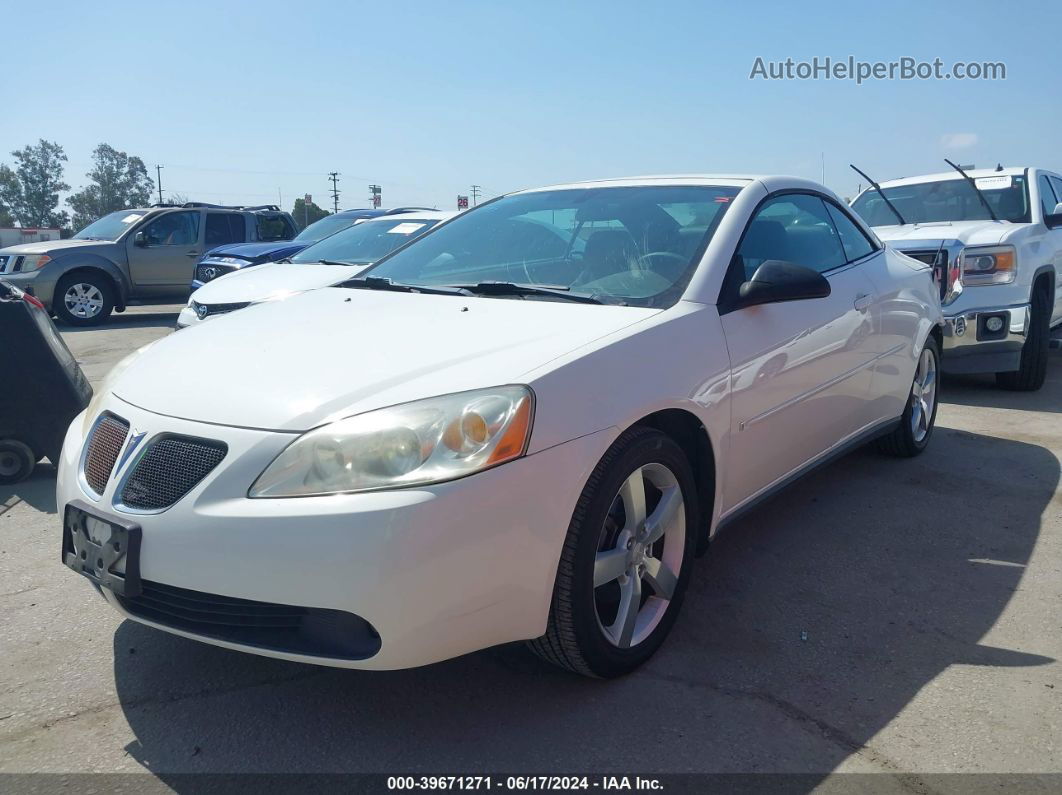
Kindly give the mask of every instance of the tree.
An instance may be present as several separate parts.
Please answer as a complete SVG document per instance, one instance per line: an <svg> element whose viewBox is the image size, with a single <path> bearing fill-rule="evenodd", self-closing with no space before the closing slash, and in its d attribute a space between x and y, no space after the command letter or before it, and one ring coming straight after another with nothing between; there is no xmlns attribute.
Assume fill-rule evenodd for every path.
<svg viewBox="0 0 1062 795"><path fill-rule="evenodd" d="M100 143L93 152L94 168L86 174L91 183L68 198L66 203L73 209L73 226L78 229L109 213L126 208L144 206L150 204L155 183L149 176L145 165L141 158L117 150L105 143Z"/></svg>
<svg viewBox="0 0 1062 795"><path fill-rule="evenodd" d="M307 226L322 218L326 217L331 214L311 201L307 206L303 198L296 198L292 212L292 215L300 231Z"/></svg>
<svg viewBox="0 0 1062 795"><path fill-rule="evenodd" d="M62 181L67 156L59 144L41 139L36 146L28 145L21 150L12 152L16 165L13 170L5 164L0 164L0 203L6 206L13 217L24 227L63 227L69 219L67 212L57 211L60 192L68 190L70 186Z"/></svg>
<svg viewBox="0 0 1062 795"><path fill-rule="evenodd" d="M0 227L12 227L14 224L14 219L6 206L0 204Z"/></svg>

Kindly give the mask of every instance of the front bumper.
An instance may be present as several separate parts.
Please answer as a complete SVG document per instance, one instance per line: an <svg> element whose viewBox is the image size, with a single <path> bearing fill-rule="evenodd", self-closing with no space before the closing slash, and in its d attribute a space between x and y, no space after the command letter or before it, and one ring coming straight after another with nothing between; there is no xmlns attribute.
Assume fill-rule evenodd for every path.
<svg viewBox="0 0 1062 795"><path fill-rule="evenodd" d="M339 659L234 642L132 615L112 592L102 589L106 600L124 616L173 633L229 648L298 661L355 668L390 669L422 665L502 643L537 637L544 631L561 547L578 495L597 460L614 438L612 430L598 432L454 482L425 487L347 495L275 499L247 499L248 487L277 453L296 437L292 434L210 425L155 415L110 396L102 407L122 417L149 442L156 433L183 434L221 440L229 446L226 458L181 500L160 513L132 516L115 508L115 485L125 474L120 463L99 499L82 487L78 469L83 443L83 416L70 425L59 467L57 493L60 516L77 499L104 513L138 522L143 531L138 571L145 582L227 598L351 613L366 620L380 635L379 651L365 660Z"/></svg>
<svg viewBox="0 0 1062 795"><path fill-rule="evenodd" d="M35 297L50 310L54 295L55 286L57 281L55 277L49 277L42 272L48 269L46 267L41 270L0 275L1 278Z"/></svg>
<svg viewBox="0 0 1062 795"><path fill-rule="evenodd" d="M945 317L943 369L947 372L958 373L1007 372L1019 369L1021 351L1028 333L1031 311L1030 304L1023 305L973 309ZM997 331L992 331L989 327L993 318L1000 318L1003 326Z"/></svg>

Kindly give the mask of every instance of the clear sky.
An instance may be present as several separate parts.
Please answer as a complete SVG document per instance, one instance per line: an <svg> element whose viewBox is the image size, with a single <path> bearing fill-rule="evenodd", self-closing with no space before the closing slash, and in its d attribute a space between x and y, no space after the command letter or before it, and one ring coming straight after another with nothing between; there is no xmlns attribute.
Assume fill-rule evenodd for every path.
<svg viewBox="0 0 1062 795"><path fill-rule="evenodd" d="M852 161L878 179L944 170L943 157L980 166L1037 165L1062 171L1062 2L790 2L723 3L693 2L310 2L54 2L43 4L9 2L2 13L0 162L12 163L8 152L43 137L63 144L69 157L67 183L79 188L95 145L102 141L143 158L150 168L163 163L163 187L202 201L257 203L292 200L308 191L320 205L329 204L327 172L339 170L342 207L364 206L369 182L382 184L384 205L425 204L448 208L475 182L490 196L518 188L586 178L675 172L790 173L819 179L823 152L827 185L850 196L860 179L846 167ZM1005 81L768 81L748 79L756 56L775 60L849 57L866 60L1004 61Z"/></svg>

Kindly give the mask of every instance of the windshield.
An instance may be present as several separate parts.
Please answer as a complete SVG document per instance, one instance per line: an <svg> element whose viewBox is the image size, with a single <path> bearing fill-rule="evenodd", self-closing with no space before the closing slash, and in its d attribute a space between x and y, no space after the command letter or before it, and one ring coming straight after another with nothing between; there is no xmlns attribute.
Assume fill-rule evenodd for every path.
<svg viewBox="0 0 1062 795"><path fill-rule="evenodd" d="M109 214L95 221L74 235L73 239L92 239L114 241L118 239L123 233L147 214L147 210L121 210Z"/></svg>
<svg viewBox="0 0 1062 795"><path fill-rule="evenodd" d="M883 187L883 191L907 223L990 220L991 216L973 188L965 179L957 175L955 179L889 187ZM1030 221L1028 195L1024 175L995 175L975 178L978 187L999 219L1019 223L1026 223ZM875 190L867 190L854 201L852 207L872 226L898 225L900 221Z"/></svg>
<svg viewBox="0 0 1062 795"><path fill-rule="evenodd" d="M464 214L417 243L396 253L367 272L399 283L426 286L465 285L493 281L557 288L607 301L643 306L665 306L675 302L688 282L694 268L738 188L697 186L637 186L543 191L504 197ZM541 295L535 300L556 300Z"/></svg>
<svg viewBox="0 0 1062 795"><path fill-rule="evenodd" d="M304 229L293 240L307 244L316 242L354 224L359 219L347 217L328 216L311 224Z"/></svg>
<svg viewBox="0 0 1062 795"><path fill-rule="evenodd" d="M435 219L415 220L398 216L384 220L364 221L328 237L291 257L291 262L302 263L327 261L342 264L368 264L376 261L400 246L425 232L439 222Z"/></svg>

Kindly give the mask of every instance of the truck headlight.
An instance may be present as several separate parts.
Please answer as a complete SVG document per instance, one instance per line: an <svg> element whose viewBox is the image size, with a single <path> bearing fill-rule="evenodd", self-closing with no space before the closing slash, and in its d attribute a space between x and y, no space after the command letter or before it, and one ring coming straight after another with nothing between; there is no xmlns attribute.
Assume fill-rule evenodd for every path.
<svg viewBox="0 0 1062 795"><path fill-rule="evenodd" d="M32 271L38 270L51 261L51 257L47 255L25 255L21 257L20 272L24 273Z"/></svg>
<svg viewBox="0 0 1062 795"><path fill-rule="evenodd" d="M462 477L523 456L532 426L533 394L527 386L512 385L447 395L371 411L328 424L301 435L273 460L250 488L249 498L308 496L367 491L437 483Z"/></svg>
<svg viewBox="0 0 1062 795"><path fill-rule="evenodd" d="M1011 283L1015 280L1016 270L1016 254L1014 246L1005 245L1001 246L984 246L964 248L959 257L962 272L962 281L967 286Z"/></svg>

